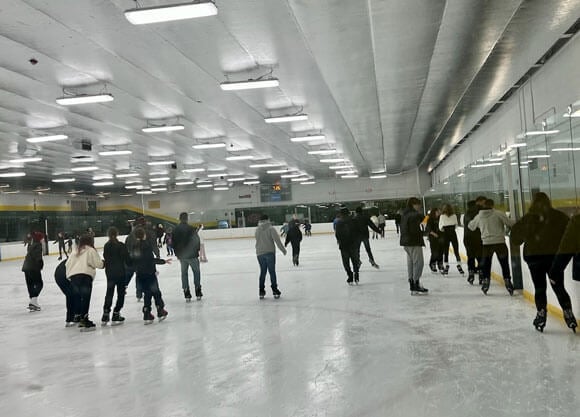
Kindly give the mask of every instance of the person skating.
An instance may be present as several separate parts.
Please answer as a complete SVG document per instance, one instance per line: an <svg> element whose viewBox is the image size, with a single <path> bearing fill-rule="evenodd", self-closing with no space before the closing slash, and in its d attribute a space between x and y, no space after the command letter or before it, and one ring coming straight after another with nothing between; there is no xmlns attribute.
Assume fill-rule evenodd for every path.
<svg viewBox="0 0 580 417"><path fill-rule="evenodd" d="M464 226L464 233L463 242L466 250L467 256L468 276L467 280L469 284L473 285L476 273L480 277L481 256L482 248L481 233L478 228L473 231L466 227L476 216L481 208L475 200L467 202L467 210L464 216L463 222Z"/></svg>
<svg viewBox="0 0 580 417"><path fill-rule="evenodd" d="M29 298L28 310L32 312L42 310L38 302L38 297L43 289L42 270L44 265L43 256L42 240L44 239L44 234L40 232L33 232L31 235L31 242L27 248L27 253L22 268L22 272L24 272Z"/></svg>
<svg viewBox="0 0 580 417"><path fill-rule="evenodd" d="M147 226L146 218L142 217L138 217L133 223L132 230L125 240L125 244L130 256L131 256L134 251L134 247L137 242L135 235L136 228L141 228L145 230L147 239L153 248L154 254L159 259L160 255L159 249L156 243L156 236L155 232L152 228ZM128 286L135 272L132 266L126 265L126 287ZM143 296L143 292L138 281L136 279L135 283L136 295L137 301L141 301Z"/></svg>
<svg viewBox="0 0 580 417"><path fill-rule="evenodd" d="M120 313L123 308L126 290L126 265L130 265L131 261L127 248L123 243L118 241L118 231L115 227L111 227L108 231L109 241L105 244L103 253L106 277L107 277L107 287L103 309L102 324L106 325L109 321L114 292L117 290L117 298L111 321L113 325L122 324L125 319Z"/></svg>
<svg viewBox="0 0 580 417"><path fill-rule="evenodd" d="M174 255L173 242L173 228L169 227L166 232L163 239L163 243L166 247L167 252L167 256L172 256Z"/></svg>
<svg viewBox="0 0 580 417"><path fill-rule="evenodd" d="M375 261L370 245L369 238L369 228L380 237L381 231L377 225L366 215L363 213L363 209L360 206L355 209L356 215L354 221L357 227L358 235L360 241L358 247L358 252L359 264L360 262L360 245L363 244L367 253L371 266L377 269L380 267Z"/></svg>
<svg viewBox="0 0 580 417"><path fill-rule="evenodd" d="M407 262L408 278L411 294L425 294L429 291L421 285L420 280L423 270L424 262L423 253L424 241L421 226L424 217L419 211L421 207L421 201L415 197L411 197L407 202L407 207L402 213L400 225L400 244L404 249L407 255Z"/></svg>
<svg viewBox="0 0 580 417"><path fill-rule="evenodd" d="M478 227L481 232L482 241L483 245L482 250L482 261L481 265L482 283L482 290L484 294L487 294L490 284L492 260L493 254L496 254L502 270L505 286L510 295L513 295L514 288L511 279L511 274L509 266L509 252L505 242L505 231L506 227L511 227L515 222L507 217L503 212L494 209L494 201L488 198L485 203L485 207L469 222L468 228L474 232Z"/></svg>
<svg viewBox="0 0 580 417"><path fill-rule="evenodd" d="M548 196L544 192L539 192L534 195L532 203L527 213L512 227L510 236L512 244L519 245L524 244L524 259L530 271L535 290L535 303L537 311L537 315L533 323L536 329L542 332L546 324L547 310L546 278L552 267L554 260L567 226L569 219L565 213L554 209ZM571 299L564 286L564 276L556 274L550 281L552 287L561 307L564 312L571 312L572 308Z"/></svg>
<svg viewBox="0 0 580 417"><path fill-rule="evenodd" d="M385 238L386 217L386 216L381 213L380 212L377 218L378 220L378 227L380 231L380 234L381 238Z"/></svg>
<svg viewBox="0 0 580 417"><path fill-rule="evenodd" d="M68 254L65 243L65 236L63 232L59 232L57 235L57 239L55 240L54 245L58 243L59 255L58 261L62 260L62 256L63 252L68 260Z"/></svg>
<svg viewBox="0 0 580 417"><path fill-rule="evenodd" d="M54 276L56 284L61 290L65 296L66 300L66 306L65 327L73 327L78 326L80 319L80 315L75 313L77 310L75 302L76 302L75 295L72 286L71 281L66 278L66 260L62 260L55 270Z"/></svg>
<svg viewBox="0 0 580 417"><path fill-rule="evenodd" d="M76 314L80 315L80 325L81 331L87 331L94 330L95 325L89 318L89 312L93 281L96 274L96 269L102 269L104 265L102 260L94 247L94 238L88 234L83 234L80 238L78 250L70 256L66 262L66 274L71 283L75 300Z"/></svg>
<svg viewBox="0 0 580 417"><path fill-rule="evenodd" d="M458 223L457 218L452 206L449 204L445 204L439 217L439 229L443 234L443 246L442 251L446 274L448 273L449 267L449 246L451 243L457 263L457 268L460 274L464 275L464 271L461 265L461 260L459 252L458 238L455 230Z"/></svg>
<svg viewBox="0 0 580 417"><path fill-rule="evenodd" d="M197 234L199 238L200 242L200 244L199 259L201 263L206 263L209 261L208 260L205 248L205 243L203 231L204 230L204 226L203 224L199 224L197 228Z"/></svg>
<svg viewBox="0 0 580 417"><path fill-rule="evenodd" d="M145 324L150 324L154 321L154 317L151 312L152 298L154 299L157 311L159 321L164 320L168 314L164 307L165 305L159 286L157 275L156 265L165 264L172 264L170 259L165 260L156 257L154 250L155 244L152 246L144 229L140 227L135 230L135 236L137 241L134 247L134 252L131 257L136 274L136 279L139 283L144 293L143 319Z"/></svg>
<svg viewBox="0 0 580 417"><path fill-rule="evenodd" d="M294 266L299 266L300 245L303 237L300 228L299 222L297 220L293 220L288 223L288 230L286 234L285 242L284 246L286 247L290 242L292 249L292 258Z"/></svg>
<svg viewBox="0 0 580 417"><path fill-rule="evenodd" d="M268 216L264 214L260 218L255 233L255 246L257 258L260 267L259 284L259 298L263 299L265 295L265 280L267 271L270 277L271 287L274 298L279 298L281 293L278 287L277 277L275 267L275 262L276 258L275 254L276 246L285 256L287 252L278 234L275 229L271 224Z"/></svg>
<svg viewBox="0 0 580 417"><path fill-rule="evenodd" d="M304 232L304 234L309 237L311 236L312 225L308 219L307 218L304 222L303 226L305 234Z"/></svg>
<svg viewBox="0 0 580 417"><path fill-rule="evenodd" d="M395 214L394 219L396 230L397 235L401 234L400 233L400 227L402 215L402 210L398 210Z"/></svg>
<svg viewBox="0 0 580 417"><path fill-rule="evenodd" d="M182 287L186 301L189 302L192 298L189 284L188 273L190 267L193 274L193 279L196 298L200 300L202 296L200 265L199 257L200 249L200 239L195 228L188 224L188 215L185 211L179 214L180 224L174 229L173 238L174 252L180 262L181 268L181 273Z"/></svg>
<svg viewBox="0 0 580 417"><path fill-rule="evenodd" d="M354 219L350 216L350 212L348 208L342 207L338 215L338 220L336 224L335 236L341 253L341 257L344 269L347 274L347 278L346 282L350 285L354 283L358 284L360 278L359 276L360 260L359 255L360 243L359 228Z"/></svg>
<svg viewBox="0 0 580 417"><path fill-rule="evenodd" d="M439 229L439 219L440 213L439 209L435 207L429 211L428 219L425 230L429 241L431 254L429 262L430 270L434 273L438 272L445 276L446 272L443 262L443 254L442 250L443 246L443 237L441 232Z"/></svg>

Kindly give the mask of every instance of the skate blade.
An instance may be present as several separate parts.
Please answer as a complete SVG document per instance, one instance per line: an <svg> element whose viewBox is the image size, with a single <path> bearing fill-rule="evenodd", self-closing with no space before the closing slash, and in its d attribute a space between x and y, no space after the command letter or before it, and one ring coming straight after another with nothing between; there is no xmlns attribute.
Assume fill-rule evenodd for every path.
<svg viewBox="0 0 580 417"><path fill-rule="evenodd" d="M185 301L187 302L185 303L191 303L192 302L191 298L187 298Z"/></svg>
<svg viewBox="0 0 580 417"><path fill-rule="evenodd" d="M274 299L279 299L280 297L280 295L276 295L275 294Z"/></svg>
<svg viewBox="0 0 580 417"><path fill-rule="evenodd" d="M158 320L160 322L164 321L167 317L168 316L162 316L164 317L159 317Z"/></svg>
<svg viewBox="0 0 580 417"><path fill-rule="evenodd" d="M108 323L109 322L101 322L101 326L104 327L106 327Z"/></svg>
<svg viewBox="0 0 580 417"><path fill-rule="evenodd" d="M198 300L196 301L199 301L203 298L200 296L195 298Z"/></svg>
<svg viewBox="0 0 580 417"><path fill-rule="evenodd" d="M117 322L111 322L111 326L119 326L123 324L125 322L123 321L119 321Z"/></svg>
<svg viewBox="0 0 580 417"><path fill-rule="evenodd" d="M150 325L154 323L154 320L144 320L144 325Z"/></svg>
<svg viewBox="0 0 580 417"><path fill-rule="evenodd" d="M85 327L81 328L80 327L80 332L84 332L83 333L87 332L91 332L96 330L96 327L84 328Z"/></svg>

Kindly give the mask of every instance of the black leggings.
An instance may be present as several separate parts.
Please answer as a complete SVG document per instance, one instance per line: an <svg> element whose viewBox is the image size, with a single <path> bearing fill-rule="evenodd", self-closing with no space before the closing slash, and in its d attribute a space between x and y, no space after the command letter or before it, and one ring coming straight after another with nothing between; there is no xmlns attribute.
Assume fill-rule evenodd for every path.
<svg viewBox="0 0 580 417"><path fill-rule="evenodd" d="M443 251L444 262L448 263L449 257L449 244L452 245L457 262L460 262L461 260L459 253L459 248L457 235L454 226L445 226L443 232Z"/></svg>
<svg viewBox="0 0 580 417"><path fill-rule="evenodd" d="M489 280L491 276L492 258L494 253L496 254L502 270L503 280L511 280L511 275L509 265L509 252L505 243L498 244L483 245L482 252L482 260L480 270L482 278Z"/></svg>
<svg viewBox="0 0 580 417"><path fill-rule="evenodd" d="M75 307L76 309L75 314L79 315L83 318L88 318L88 316L92 291L92 286L93 280L91 276L86 274L77 274L70 277L72 287L75 300Z"/></svg>
<svg viewBox="0 0 580 417"><path fill-rule="evenodd" d="M298 241L296 242L291 240L292 252L293 259L297 259L299 258L300 250L300 242Z"/></svg>
<svg viewBox="0 0 580 417"><path fill-rule="evenodd" d="M65 274L57 276L55 272L55 280L57 284L65 296L66 298L66 309L67 307L66 316L66 322L71 322L74 320L75 310L76 312L75 303L75 298L74 293L71 282L67 279Z"/></svg>
<svg viewBox="0 0 580 417"><path fill-rule="evenodd" d="M349 278L353 278L353 269L354 273L358 273L360 264L359 252L360 244L358 245L355 244L348 247L342 248L340 249L343 266ZM351 270L351 261L353 268Z"/></svg>
<svg viewBox="0 0 580 417"><path fill-rule="evenodd" d="M537 310L545 310L547 306L547 289L546 278L553 264L554 256L549 255L545 256L527 256L526 259L535 288L535 302ZM551 274L550 277L552 288L558 299L560 306L564 309L571 309L571 299L564 286L564 274Z"/></svg>
<svg viewBox="0 0 580 417"><path fill-rule="evenodd" d="M25 273L25 278L30 299L31 298L38 297L40 293L43 288L43 282L42 278L41 271L29 271Z"/></svg>
<svg viewBox="0 0 580 417"><path fill-rule="evenodd" d="M150 274L137 272L136 277L136 281L138 282L144 293L144 308L151 309L151 299L154 298L157 308L163 308L165 304L164 303L161 292L159 288L157 276L155 273Z"/></svg>
<svg viewBox="0 0 580 417"><path fill-rule="evenodd" d="M371 249L370 244L368 236L367 238L363 238L361 239L361 243L364 244L365 249L367 253L370 263L373 264L375 263L373 255ZM360 259L360 242L359 244L359 261Z"/></svg>
<svg viewBox="0 0 580 417"><path fill-rule="evenodd" d="M119 312L123 308L126 290L126 276L121 276L117 277L111 276L112 277L107 276L107 287L103 309L104 313L109 313L111 309L114 292L116 287L117 291L117 299L115 307L113 312Z"/></svg>
<svg viewBox="0 0 580 417"><path fill-rule="evenodd" d="M436 237L430 234L428 238L429 240L431 254L429 264L431 266L438 265L439 269L443 269L443 256L441 248L442 244L442 240L441 237Z"/></svg>

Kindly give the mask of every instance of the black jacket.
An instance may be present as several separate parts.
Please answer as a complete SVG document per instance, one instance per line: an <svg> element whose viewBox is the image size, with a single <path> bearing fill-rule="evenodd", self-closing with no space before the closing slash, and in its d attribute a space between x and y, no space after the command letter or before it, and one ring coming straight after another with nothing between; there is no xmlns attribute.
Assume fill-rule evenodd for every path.
<svg viewBox="0 0 580 417"><path fill-rule="evenodd" d="M463 220L464 230L464 234L463 241L465 246L475 249L482 247L481 232L478 227L474 232L466 226L476 217L480 210L480 207L475 207L466 211Z"/></svg>
<svg viewBox="0 0 580 417"><path fill-rule="evenodd" d="M510 236L512 244L519 245L525 242L524 249L524 259L529 256L546 255L555 255L558 251L559 246L567 226L569 219L567 215L558 210L550 209L542 216L535 214L529 213L525 215L512 227Z"/></svg>
<svg viewBox="0 0 580 417"><path fill-rule="evenodd" d="M292 222L290 226L290 223L287 231L285 241L285 245L288 245L288 243L293 243L293 244L301 242L301 241L303 237L302 232L301 232L299 227L299 223L295 222Z"/></svg>
<svg viewBox="0 0 580 417"><path fill-rule="evenodd" d="M360 238L359 234L358 227L353 218L349 215L345 215L344 217L339 218L336 224L335 232L335 236L338 242L339 246L341 250L350 248L359 244Z"/></svg>
<svg viewBox="0 0 580 417"><path fill-rule="evenodd" d="M121 242L115 241L108 241L104 246L103 258L104 257L105 270L107 277L125 277L125 265L131 265L131 260L126 245Z"/></svg>
<svg viewBox="0 0 580 417"><path fill-rule="evenodd" d="M429 218L426 224L425 231L431 245L436 244L442 243L443 239L443 233L439 229L439 218L434 218L433 216L429 216ZM432 235L431 232L437 235L437 236Z"/></svg>
<svg viewBox="0 0 580 417"><path fill-rule="evenodd" d="M35 241L29 245L27 249L27 253L22 267L22 272L40 272L43 268L44 265L42 255L43 252L42 245L40 242Z"/></svg>
<svg viewBox="0 0 580 417"><path fill-rule="evenodd" d="M406 208L401 216L400 233L400 246L425 246L423 237L423 233L421 229L421 224L423 220L424 216L412 208Z"/></svg>
<svg viewBox="0 0 580 417"><path fill-rule="evenodd" d="M145 230L147 240L151 245L156 256L156 257L160 257L160 253L157 244L156 237L154 231L149 228L144 228ZM136 227L131 232L126 238L125 243L130 256L131 256L135 246L139 240L135 236Z"/></svg>
<svg viewBox="0 0 580 417"><path fill-rule="evenodd" d="M133 265L133 267L137 273L152 274L156 272L155 264L166 264L165 260L158 258L154 255L154 248L158 247L155 245L152 246L150 242L146 240L137 240L137 241L133 248L133 252L130 254Z"/></svg>
<svg viewBox="0 0 580 417"><path fill-rule="evenodd" d="M377 233L381 233L380 229L370 220L370 217L363 214L357 214L354 220L358 229L358 234L361 239L369 239L369 228L370 228Z"/></svg>
<svg viewBox="0 0 580 417"><path fill-rule="evenodd" d="M198 258L200 249L200 239L195 228L186 223L181 223L173 230L173 248L176 256L180 259L185 259Z"/></svg>

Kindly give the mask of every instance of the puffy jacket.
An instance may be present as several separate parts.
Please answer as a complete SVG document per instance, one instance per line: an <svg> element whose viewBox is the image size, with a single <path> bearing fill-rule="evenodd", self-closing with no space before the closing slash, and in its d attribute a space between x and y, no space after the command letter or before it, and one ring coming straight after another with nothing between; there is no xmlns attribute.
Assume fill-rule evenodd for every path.
<svg viewBox="0 0 580 417"><path fill-rule="evenodd" d="M507 218L507 216L503 212L493 209L482 209L468 225L468 228L473 231L479 228L481 232L481 236L483 245L488 245L505 243L505 227L509 227L513 225L514 221Z"/></svg>
<svg viewBox="0 0 580 417"><path fill-rule="evenodd" d="M425 246L421 226L424 216L414 209L412 208L406 208L401 216L400 229L400 246Z"/></svg>
<svg viewBox="0 0 580 417"><path fill-rule="evenodd" d="M35 241L29 245L27 249L27 253L22 267L22 272L40 272L43 268L44 264L42 254L42 245L39 241Z"/></svg>
<svg viewBox="0 0 580 417"><path fill-rule="evenodd" d="M81 274L90 276L94 278L96 274L96 269L102 269L104 266L103 261L94 247L86 246L80 252L74 252L68 259L66 263L67 278L70 279L72 276Z"/></svg>
<svg viewBox="0 0 580 417"><path fill-rule="evenodd" d="M257 255L262 255L268 253L275 253L276 245L282 253L286 254L286 250L283 245L277 231L275 229L268 220L260 220L255 232L255 236L256 242L255 247Z"/></svg>
<svg viewBox="0 0 580 417"><path fill-rule="evenodd" d="M187 259L198 258L201 244L200 239L194 227L186 223L181 223L173 230L173 246L176 256L180 259Z"/></svg>
<svg viewBox="0 0 580 417"><path fill-rule="evenodd" d="M524 260L527 256L546 255L555 255L558 251L559 246L567 226L569 219L565 213L554 209L550 209L542 216L537 214L529 213L525 215L512 227L511 234L511 242L517 245L524 243Z"/></svg>

